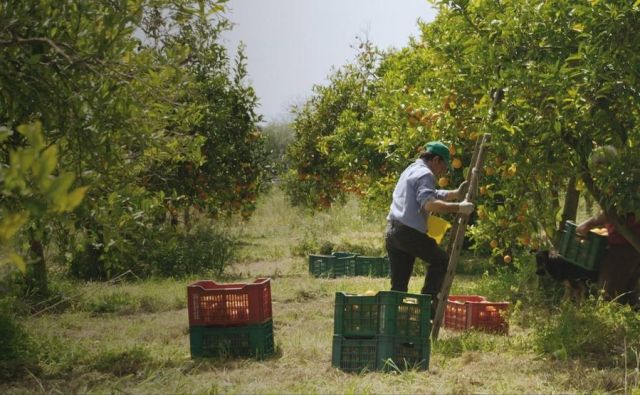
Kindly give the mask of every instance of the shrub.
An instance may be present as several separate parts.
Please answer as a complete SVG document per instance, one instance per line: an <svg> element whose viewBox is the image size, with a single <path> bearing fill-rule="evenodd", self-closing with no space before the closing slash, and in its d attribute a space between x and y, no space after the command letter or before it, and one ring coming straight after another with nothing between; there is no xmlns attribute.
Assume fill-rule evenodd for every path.
<svg viewBox="0 0 640 395"><path fill-rule="evenodd" d="M78 254L71 264L71 272L74 276L85 279L103 279L113 277L130 270L138 277L160 276L165 277L175 276L179 277L196 274L211 273L217 276L221 275L233 258L236 242L234 237L226 234L223 229L207 223L202 223L187 231L181 228L165 227L154 228L140 227L136 232L132 232L127 235L127 249L114 247L108 250L101 251L100 257L91 253L91 247L84 253Z"/></svg>
<svg viewBox="0 0 640 395"><path fill-rule="evenodd" d="M150 274L165 276L182 276L194 274L211 273L216 276L220 276L234 257L236 243L233 237L225 234L223 230L210 226L201 225L196 227L190 232L182 234L177 234L165 242L160 241L149 254Z"/></svg>
<svg viewBox="0 0 640 395"><path fill-rule="evenodd" d="M566 300L561 304L555 313L549 316L547 320L536 320L535 325L539 328L535 333L534 345L539 351L550 354L559 359L582 357L591 358L605 365L614 365L622 360L626 354L630 364L634 366L639 362L633 360L638 356L628 350L640 350L640 313L634 311L628 306L606 301L601 297L591 297L579 305Z"/></svg>

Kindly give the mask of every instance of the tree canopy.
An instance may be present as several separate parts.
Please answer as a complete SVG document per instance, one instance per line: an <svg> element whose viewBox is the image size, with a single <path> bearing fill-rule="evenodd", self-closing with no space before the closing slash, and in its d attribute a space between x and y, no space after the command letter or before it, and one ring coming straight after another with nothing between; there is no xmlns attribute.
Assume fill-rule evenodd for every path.
<svg viewBox="0 0 640 395"><path fill-rule="evenodd" d="M637 90L640 38L634 33L639 26L640 5L622 1L520 1L458 0L433 2L439 12L435 21L421 25L422 34L405 47L386 54L370 68L372 77L358 80L358 61L333 73L328 86L318 87L294 123L299 140L291 154L298 177L306 181L295 188L304 188L310 196L323 197L315 190L334 191L328 198L336 199L349 186L365 196L373 210L386 212L396 177L428 140L442 140L450 144L452 154L463 163L445 181L452 185L462 179L478 135L492 133L492 142L481 183L478 211L479 222L474 231L477 240L502 239L494 252L501 252L514 246L538 244L530 235L554 235L561 219L574 217L579 191L594 198L620 231L640 250L640 240L628 230L624 220L628 213L640 214L640 192L638 107L640 103ZM334 174L332 189L325 187L326 173ZM362 55L372 51L365 47ZM338 103L329 109L327 103Z"/></svg>

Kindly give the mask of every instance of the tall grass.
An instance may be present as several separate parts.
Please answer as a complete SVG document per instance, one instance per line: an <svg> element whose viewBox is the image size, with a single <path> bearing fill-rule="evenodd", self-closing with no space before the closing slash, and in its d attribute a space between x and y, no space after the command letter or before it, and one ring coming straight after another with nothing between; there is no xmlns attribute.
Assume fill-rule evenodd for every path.
<svg viewBox="0 0 640 395"><path fill-rule="evenodd" d="M311 253L317 253L325 246L330 245L334 250L351 251L363 254L384 255L383 233L385 224L384 214L377 217L363 215L356 198L351 198L343 205L336 205L329 209L313 212L307 209L291 207L285 194L275 186L271 194L261 198L259 208L249 222L236 225L235 230L244 243L243 247L240 251L240 261L288 258L292 256L305 256Z"/></svg>

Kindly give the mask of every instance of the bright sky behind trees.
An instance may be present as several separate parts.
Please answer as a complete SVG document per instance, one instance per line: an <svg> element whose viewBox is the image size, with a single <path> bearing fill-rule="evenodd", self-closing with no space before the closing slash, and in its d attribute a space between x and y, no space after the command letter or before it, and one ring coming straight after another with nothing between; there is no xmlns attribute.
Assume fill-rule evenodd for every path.
<svg viewBox="0 0 640 395"><path fill-rule="evenodd" d="M290 105L302 102L309 96L313 85L324 82L332 67L339 67L353 59L356 53L353 47L358 41L357 37L369 39L380 48L403 47L411 36L417 36L419 32L417 20L431 21L436 15L427 0L229 0L227 17L235 24L234 29L224 35L225 43L233 55L239 42L245 42L248 59L249 78L260 99L259 112L265 116L266 122L287 116Z"/></svg>

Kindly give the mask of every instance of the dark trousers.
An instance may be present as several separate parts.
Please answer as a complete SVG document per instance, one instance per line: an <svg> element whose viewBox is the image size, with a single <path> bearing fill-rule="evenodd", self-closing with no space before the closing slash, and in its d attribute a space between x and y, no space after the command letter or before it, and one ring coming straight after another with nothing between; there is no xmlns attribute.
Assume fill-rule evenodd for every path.
<svg viewBox="0 0 640 395"><path fill-rule="evenodd" d="M391 290L407 292L409 280L412 274L416 256L428 263L427 273L421 294L431 294L434 307L437 302L437 296L440 291L446 272L448 264L448 255L436 244L435 240L420 232L397 221L389 221L385 234L385 244L390 262L391 280Z"/></svg>
<svg viewBox="0 0 640 395"><path fill-rule="evenodd" d="M640 254L629 244L623 245L609 245L608 251L600 265L598 276L598 283L600 287L604 289L606 297L610 299L615 298L622 303L627 303L633 305L639 305L640 287Z"/></svg>

